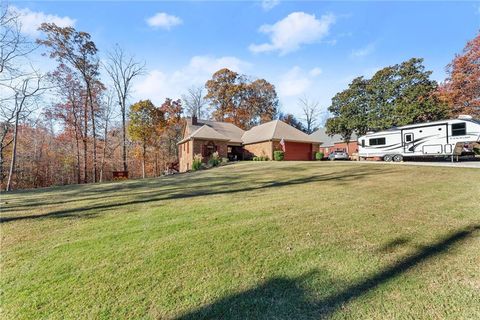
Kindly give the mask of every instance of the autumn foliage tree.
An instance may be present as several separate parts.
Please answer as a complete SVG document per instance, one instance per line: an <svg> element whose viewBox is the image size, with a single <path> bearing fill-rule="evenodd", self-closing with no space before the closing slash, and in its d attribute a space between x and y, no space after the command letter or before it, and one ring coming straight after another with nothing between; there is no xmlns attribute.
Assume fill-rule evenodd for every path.
<svg viewBox="0 0 480 320"><path fill-rule="evenodd" d="M215 120L230 122L244 129L248 129L256 125L273 120L276 116L278 112L278 98L274 86L264 79L249 80L247 76L239 74L226 68L224 68L214 73L212 79L206 82L207 93L206 98L210 103L213 110L212 115Z"/></svg>
<svg viewBox="0 0 480 320"><path fill-rule="evenodd" d="M44 46L49 49L50 57L57 60L61 64L67 64L78 73L84 84L85 88L84 109L84 133L88 132L88 118L90 120L93 142L92 150L93 156L93 181L97 182L97 142L95 117L99 105L95 103L96 94L98 97L99 89L103 86L99 79L99 61L97 55L98 50L89 33L75 30L73 27L60 27L53 23L43 23L39 29L46 35L46 38L38 39L37 43ZM87 154L87 136L83 137L84 156L86 160ZM84 183L87 183L87 161L84 161Z"/></svg>
<svg viewBox="0 0 480 320"><path fill-rule="evenodd" d="M468 114L476 117L480 117L480 31L476 37L467 43L461 54L456 55L452 62L447 67L448 78L442 83L438 90L438 95L442 101L446 102L450 108L451 115L456 116L460 114Z"/></svg>
<svg viewBox="0 0 480 320"><path fill-rule="evenodd" d="M141 147L142 169L142 177L146 178L146 160L148 147L152 145L157 129L164 120L164 114L159 108L155 107L150 100L142 100L130 106L130 115L129 113L130 121L128 127L128 132L132 140L138 142Z"/></svg>

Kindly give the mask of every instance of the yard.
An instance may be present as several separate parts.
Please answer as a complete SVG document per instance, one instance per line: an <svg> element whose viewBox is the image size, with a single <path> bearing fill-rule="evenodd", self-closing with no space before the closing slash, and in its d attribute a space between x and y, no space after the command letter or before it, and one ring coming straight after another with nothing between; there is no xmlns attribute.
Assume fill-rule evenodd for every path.
<svg viewBox="0 0 480 320"><path fill-rule="evenodd" d="M1 310L3 319L155 318L164 319L362 319L480 319L480 169L314 162L244 162L211 170L162 178L82 186L71 186L3 194L1 201Z"/></svg>

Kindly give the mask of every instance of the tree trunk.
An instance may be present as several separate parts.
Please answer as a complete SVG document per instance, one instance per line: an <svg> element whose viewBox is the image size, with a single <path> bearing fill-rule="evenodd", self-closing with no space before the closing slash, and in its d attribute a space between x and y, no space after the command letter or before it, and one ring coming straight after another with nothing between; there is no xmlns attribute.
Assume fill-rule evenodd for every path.
<svg viewBox="0 0 480 320"><path fill-rule="evenodd" d="M83 137L84 165L84 174L83 183L88 183L88 169L87 165L88 153L88 145L87 147L88 140L87 142L88 134L88 99L89 98L85 97L84 116L84 133Z"/></svg>
<svg viewBox="0 0 480 320"><path fill-rule="evenodd" d="M126 108L125 104L126 104L125 98L123 98L121 107L122 115L122 152L123 166L123 170L126 171L128 170L127 159L126 140L126 116L125 111L126 113Z"/></svg>
<svg viewBox="0 0 480 320"><path fill-rule="evenodd" d="M16 158L17 143L18 129L18 125L20 113L18 110L15 118L15 122L13 136L13 144L12 155L9 173L6 189L6 191L10 191L11 189L12 178L15 170Z"/></svg>
<svg viewBox="0 0 480 320"><path fill-rule="evenodd" d="M102 159L100 169L100 176L99 181L102 182L103 182L104 165L105 165L106 152L108 133L108 120L105 121L104 138L104 143L102 155ZM108 116L105 118L108 119Z"/></svg>
<svg viewBox="0 0 480 320"><path fill-rule="evenodd" d="M142 159L142 176L144 179L146 175L145 172L146 156L146 143L144 140L143 144Z"/></svg>
<svg viewBox="0 0 480 320"><path fill-rule="evenodd" d="M4 144L0 145L0 190L3 185L4 177L4 164L3 149L3 145Z"/></svg>
<svg viewBox="0 0 480 320"><path fill-rule="evenodd" d="M97 182L97 159L96 136L95 115L95 111L92 94L91 89L89 84L87 84L87 89L89 97L90 103L91 118L92 124L93 147L93 183Z"/></svg>

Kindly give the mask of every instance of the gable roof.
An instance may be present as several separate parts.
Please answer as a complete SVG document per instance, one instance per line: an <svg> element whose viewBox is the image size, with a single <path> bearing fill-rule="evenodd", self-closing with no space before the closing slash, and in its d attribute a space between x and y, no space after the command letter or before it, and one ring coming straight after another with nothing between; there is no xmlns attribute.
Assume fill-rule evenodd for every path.
<svg viewBox="0 0 480 320"><path fill-rule="evenodd" d="M338 134L331 136L326 133L326 128L320 128L316 131L309 135L317 140L322 141L322 147L327 147L334 146L335 143L344 142L344 140L341 135ZM350 139L350 141L357 141L358 137L355 133L353 133Z"/></svg>
<svg viewBox="0 0 480 320"><path fill-rule="evenodd" d="M265 141L275 140L279 140L283 139L286 141L299 142L316 143L320 143L320 140L310 136L299 130L279 120L274 120L269 122L256 126L247 131L243 134L242 139L244 144L250 144Z"/></svg>
<svg viewBox="0 0 480 320"><path fill-rule="evenodd" d="M196 124L192 124L192 118L186 118L186 128L185 135L179 143L182 143L193 138L199 139L228 141L232 143L241 144L242 142L241 138L244 132L245 131L231 123L224 122L220 122L208 120L197 120Z"/></svg>

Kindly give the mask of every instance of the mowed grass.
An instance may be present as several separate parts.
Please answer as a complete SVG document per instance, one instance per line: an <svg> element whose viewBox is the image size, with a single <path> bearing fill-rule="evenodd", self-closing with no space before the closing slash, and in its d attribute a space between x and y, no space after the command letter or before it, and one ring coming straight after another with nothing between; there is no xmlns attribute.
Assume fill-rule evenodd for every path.
<svg viewBox="0 0 480 320"><path fill-rule="evenodd" d="M1 319L126 319L361 319L480 319L480 170L469 169L360 163L300 162L244 162L211 170L162 178L92 185L63 187L2 194L1 253Z"/></svg>

